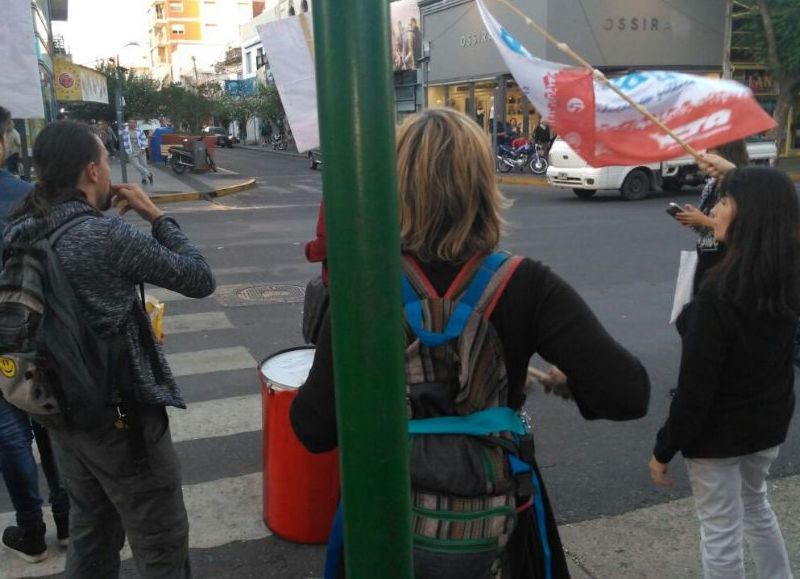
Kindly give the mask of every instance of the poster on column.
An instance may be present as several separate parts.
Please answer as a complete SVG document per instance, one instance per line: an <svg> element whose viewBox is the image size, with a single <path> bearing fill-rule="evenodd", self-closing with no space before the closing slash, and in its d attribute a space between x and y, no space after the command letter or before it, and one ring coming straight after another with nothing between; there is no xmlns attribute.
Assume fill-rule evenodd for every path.
<svg viewBox="0 0 800 579"><path fill-rule="evenodd" d="M13 118L44 118L44 109L37 55L36 56L32 13L30 0L4 0L2 14L0 18L0 63L2 63L2 74L0 74L0 105L10 110Z"/></svg>

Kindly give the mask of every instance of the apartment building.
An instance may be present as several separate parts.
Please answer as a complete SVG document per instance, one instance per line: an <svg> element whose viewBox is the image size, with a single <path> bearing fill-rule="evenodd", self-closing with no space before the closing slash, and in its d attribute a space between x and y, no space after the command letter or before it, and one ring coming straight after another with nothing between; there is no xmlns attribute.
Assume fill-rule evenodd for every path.
<svg viewBox="0 0 800 579"><path fill-rule="evenodd" d="M265 0L153 0L148 9L149 21L149 44L152 75L157 80L190 84L200 81L213 71L213 65L223 57L228 46L239 42L239 26L250 21L264 11Z"/></svg>

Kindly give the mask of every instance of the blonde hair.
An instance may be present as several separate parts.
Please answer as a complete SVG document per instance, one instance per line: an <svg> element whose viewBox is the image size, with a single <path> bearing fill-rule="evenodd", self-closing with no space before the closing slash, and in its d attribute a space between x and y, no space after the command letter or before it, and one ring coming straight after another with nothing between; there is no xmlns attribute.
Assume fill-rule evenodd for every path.
<svg viewBox="0 0 800 579"><path fill-rule="evenodd" d="M438 108L427 110L404 121L398 129L397 148L397 177L400 211L400 237L403 250L423 260L464 261L477 252L494 250L498 244L505 224L500 212L508 205L496 183L494 159L488 139L478 125L467 116L451 109Z"/></svg>

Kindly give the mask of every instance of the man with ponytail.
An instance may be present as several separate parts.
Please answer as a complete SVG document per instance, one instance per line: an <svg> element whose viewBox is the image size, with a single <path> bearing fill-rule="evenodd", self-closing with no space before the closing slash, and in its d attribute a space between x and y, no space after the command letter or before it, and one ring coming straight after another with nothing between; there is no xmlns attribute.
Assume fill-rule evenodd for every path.
<svg viewBox="0 0 800 579"><path fill-rule="evenodd" d="M171 217L166 217L137 184L111 185L108 151L87 125L61 120L46 127L34 142L33 160L38 182L15 209L3 236L7 248L48 237L65 278L73 289L80 316L103 345L113 352L105 386L91 427L58 420L47 424L71 503L70 536L65 576L70 579L119 577L121 549L127 537L139 575L149 578L187 578L191 576L188 554L188 521L181 489L180 465L173 448L165 406L186 407L139 298L139 285L146 282L199 299L212 293L216 285L209 265ZM103 214L116 204L120 215L132 211L152 225L150 234L143 232L118 216Z"/></svg>

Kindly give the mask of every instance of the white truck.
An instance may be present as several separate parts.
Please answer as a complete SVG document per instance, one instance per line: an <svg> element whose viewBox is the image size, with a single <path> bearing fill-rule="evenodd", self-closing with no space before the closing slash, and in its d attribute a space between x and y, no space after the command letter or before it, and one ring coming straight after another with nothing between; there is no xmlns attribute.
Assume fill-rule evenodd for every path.
<svg viewBox="0 0 800 579"><path fill-rule="evenodd" d="M678 190L685 185L701 184L704 178L692 157L686 156L663 162L636 166L624 166L592 167L581 158L566 142L559 138L554 141L549 153L549 167L546 174L549 184L555 187L570 189L580 198L590 198L599 190L619 190L625 200L640 200L645 198L649 191L659 188L666 190ZM775 141L761 140L747 141L747 151L752 163L774 165L777 159L777 149Z"/></svg>

